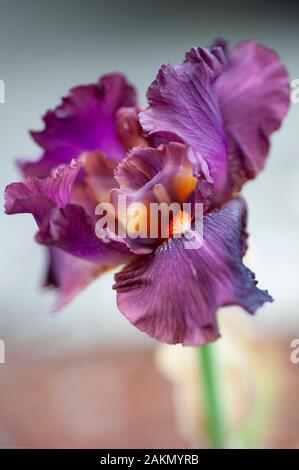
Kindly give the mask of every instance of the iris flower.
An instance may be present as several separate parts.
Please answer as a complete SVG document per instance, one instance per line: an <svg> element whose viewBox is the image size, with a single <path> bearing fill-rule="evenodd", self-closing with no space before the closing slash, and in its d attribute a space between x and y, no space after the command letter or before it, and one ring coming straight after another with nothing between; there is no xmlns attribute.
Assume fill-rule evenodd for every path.
<svg viewBox="0 0 299 470"><path fill-rule="evenodd" d="M183 62L177 66L163 65L147 91L148 107L143 111L138 106L134 89L121 74L106 75L94 84L73 88L58 107L44 115L45 130L30 133L42 150L42 156L35 162L18 162L24 176L23 181L9 185L5 190L7 214L32 213L38 227L35 241L48 247L49 261L46 284L58 287L57 308L62 307L103 272L121 265L126 265L116 276L113 288L117 291L117 305L124 316L140 330L162 342L202 345L219 337L216 314L218 307L238 304L251 314L264 303L272 300L267 291L258 289L254 274L241 262L247 248L246 205L239 192L245 182L256 177L263 168L269 151L271 134L279 128L289 106L290 88L286 70L275 52L250 40L231 48L222 40L210 48L193 48L186 54ZM104 241L95 234L95 226L98 218L94 211L99 202L109 201L114 204L120 194L135 202L203 203L203 246L188 249L184 247L184 212L171 222L169 238L116 238ZM195 239L198 229L193 226Z"/></svg>

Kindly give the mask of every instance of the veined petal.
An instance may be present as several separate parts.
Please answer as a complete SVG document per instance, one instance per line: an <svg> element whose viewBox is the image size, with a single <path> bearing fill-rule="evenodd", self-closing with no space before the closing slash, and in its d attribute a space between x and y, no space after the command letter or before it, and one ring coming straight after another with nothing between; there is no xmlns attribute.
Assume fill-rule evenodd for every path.
<svg viewBox="0 0 299 470"><path fill-rule="evenodd" d="M45 128L41 131L31 133L36 143L42 147L44 152L40 160L36 162L19 162L25 176L35 176L42 178L50 174L51 169L63 163L66 164L86 151L101 151L114 161L119 161L124 157L126 150L118 134L116 116L118 109L125 106L136 106L136 95L134 89L121 74L104 75L96 84L80 86L72 89L68 96L64 97L61 104L52 111L48 111L44 117Z"/></svg>
<svg viewBox="0 0 299 470"><path fill-rule="evenodd" d="M222 115L229 145L230 173L233 190L238 190L246 180L254 178L264 166L265 159L268 154L270 145L269 139L271 134L279 128L283 119L287 112L290 100L290 86L287 72L276 52L252 41L246 41L231 49L226 46L228 60L228 65L215 81L214 86Z"/></svg>
<svg viewBox="0 0 299 470"><path fill-rule="evenodd" d="M224 66L225 56L221 48L208 50L200 49L192 49L187 55L184 63L175 67L168 65L163 65L160 70L155 81L150 86L147 93L149 107L140 114L140 121L145 133L149 135L189 144L198 155L207 161L215 187L215 199L219 200L226 188L228 167L226 138L221 115L215 93L212 85Z"/></svg>
<svg viewBox="0 0 299 470"><path fill-rule="evenodd" d="M138 258L117 275L114 287L117 291L117 300L120 311L140 330L161 341L169 343L182 343L186 345L202 345L219 337L216 316L217 307L228 305L240 305L250 313L254 313L256 309L271 298L268 293L257 288L253 273L243 265L242 260L244 248L244 227L246 219L246 208L243 199L233 199L221 209L217 209L207 214L204 219L204 239L201 248L187 250L183 239L170 239L162 245L152 254Z"/></svg>

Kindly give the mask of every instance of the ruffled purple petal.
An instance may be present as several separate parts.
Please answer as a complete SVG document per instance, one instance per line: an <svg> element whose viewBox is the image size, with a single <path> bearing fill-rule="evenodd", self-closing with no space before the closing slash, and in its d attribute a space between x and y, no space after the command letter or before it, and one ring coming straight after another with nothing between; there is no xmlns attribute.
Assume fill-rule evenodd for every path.
<svg viewBox="0 0 299 470"><path fill-rule="evenodd" d="M149 108L140 114L140 122L146 134L166 139L170 141L177 141L189 144L196 153L207 161L215 185L216 199L220 198L226 187L228 166L226 138L221 115L213 87L213 83L223 69L225 62L225 56L221 48L207 49L192 49L187 55L184 63L175 67L168 65L163 65L160 70L155 81L150 86L147 93Z"/></svg>
<svg viewBox="0 0 299 470"><path fill-rule="evenodd" d="M265 302L272 300L267 292L257 288L253 273L243 265L242 260L244 249L244 227L246 219L246 208L243 199L233 199L221 209L217 209L207 214L204 219L204 235L203 246L198 249L186 249L183 239L170 239L159 247L154 253L138 258L117 275L114 287L117 291L117 300L120 311L140 330L161 341L169 343L182 343L186 345L202 345L219 337L216 316L217 307L229 305L240 305L251 314Z"/></svg>
<svg viewBox="0 0 299 470"><path fill-rule="evenodd" d="M123 243L111 242L106 243L95 235L95 218L88 214L84 208L78 205L68 203L73 196L72 191L76 177L81 167L80 161L68 166L59 168L53 176L41 180L34 177L27 177L24 182L10 184L5 190L5 206L7 214L30 213L35 217L39 230L35 239L42 244L62 249L68 253L90 261L115 265L127 262L130 256L130 251Z"/></svg>
<svg viewBox="0 0 299 470"><path fill-rule="evenodd" d="M82 207L72 204L68 204L63 208L56 208L52 210L49 216L44 222L36 236L37 242L49 246L60 248L72 255L91 261L111 264L115 266L126 262L130 259L131 253L125 244L110 240L104 241L96 236L95 229L95 225L93 220L85 211Z"/></svg>
<svg viewBox="0 0 299 470"><path fill-rule="evenodd" d="M20 162L20 166L25 176L35 176L41 178L50 175L51 169L63 163L67 164L74 158L78 157L82 152L99 150L115 161L119 161L124 157L126 150L118 134L116 116L118 109L125 106L136 106L136 96L134 88L128 83L122 74L113 74L102 77L97 83L73 88L68 96L63 98L62 103L52 111L48 111L44 117L45 127L43 131L32 132L33 139L43 148L44 152L40 160L36 162Z"/></svg>
<svg viewBox="0 0 299 470"><path fill-rule="evenodd" d="M65 206L70 200L72 188L81 166L79 163L73 163L66 167L58 168L53 175L41 180L35 177L28 177L22 182L13 183L7 186L5 190L5 210L7 214L27 213L31 213L39 226L48 215L52 208Z"/></svg>
<svg viewBox="0 0 299 470"><path fill-rule="evenodd" d="M280 127L282 120L287 112L290 99L290 86L287 71L275 52L252 41L248 41L240 44L231 50L226 46L228 58L228 65L215 82L215 91L217 95L228 139L229 147L230 168L233 190L239 190L244 181L255 177L263 167L270 147L269 136Z"/></svg>

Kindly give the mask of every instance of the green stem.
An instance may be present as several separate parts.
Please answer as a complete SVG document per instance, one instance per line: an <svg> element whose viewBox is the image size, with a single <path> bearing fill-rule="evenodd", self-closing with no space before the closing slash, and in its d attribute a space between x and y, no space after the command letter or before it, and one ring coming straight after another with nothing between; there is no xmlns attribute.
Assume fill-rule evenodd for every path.
<svg viewBox="0 0 299 470"><path fill-rule="evenodd" d="M213 448L225 448L225 444L226 440L222 407L221 399L220 395L219 384L217 384L218 372L216 368L215 354L213 342L198 349L198 353L200 362L201 370L202 383L204 387L204 393L208 425L208 428L210 443Z"/></svg>

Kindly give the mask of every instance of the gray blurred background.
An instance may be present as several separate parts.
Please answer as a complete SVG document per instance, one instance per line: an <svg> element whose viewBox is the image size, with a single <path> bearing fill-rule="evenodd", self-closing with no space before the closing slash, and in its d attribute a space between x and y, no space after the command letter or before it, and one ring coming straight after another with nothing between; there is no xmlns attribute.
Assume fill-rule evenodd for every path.
<svg viewBox="0 0 299 470"><path fill-rule="evenodd" d="M262 2L168 1L69 1L0 0L0 77L6 84L6 104L0 104L0 166L1 206L5 184L20 179L14 164L16 157L39 156L39 150L27 134L28 129L41 129L41 116L49 108L55 106L71 86L94 81L102 74L113 71L123 71L137 87L141 103L145 104L145 91L162 63L179 63L190 46L207 45L216 37L225 37L233 44L243 39L252 38L278 51L287 67L292 79L299 78L298 6L288 2ZM48 314L54 302L54 294L39 289L44 273L45 254L43 248L34 242L35 225L30 215L7 217L1 210L0 254L0 336L5 342L8 356L17 352L40 356L68 351L72 352L109 345L135 347L151 345L155 343L131 326L116 309L115 294L111 289L113 274L106 274L55 316ZM274 137L272 150L265 172L255 181L246 186L245 195L249 205L249 228L251 235L251 265L262 287L268 288L276 302L259 311L255 320L261 334L299 337L298 283L299 195L299 104L293 105L283 127Z"/></svg>

